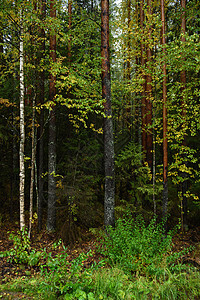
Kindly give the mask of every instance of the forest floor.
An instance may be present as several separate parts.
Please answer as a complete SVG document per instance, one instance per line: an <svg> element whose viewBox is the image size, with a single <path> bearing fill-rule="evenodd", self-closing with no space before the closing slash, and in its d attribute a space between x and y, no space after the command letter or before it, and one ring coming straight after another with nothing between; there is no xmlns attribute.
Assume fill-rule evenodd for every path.
<svg viewBox="0 0 200 300"><path fill-rule="evenodd" d="M1 285L2 285L8 282L12 279L17 278L24 276L33 277L39 274L40 270L38 266L31 266L23 264L17 264L8 262L6 257L2 257L4 258L0 258L0 299L32 299L24 294L19 292L5 291L1 291ZM187 233L183 234L178 234L174 237L173 241L173 245L174 251L180 251L186 248L193 247L193 251L182 257L182 262L192 264L199 269L200 267L200 228L196 228L194 229L190 229ZM86 267L90 266L94 261L99 262L102 258L96 251L96 246L97 242L96 237L91 233L85 230L84 238L82 241L78 241L73 245L67 245L67 250L69 263L71 261L82 253L87 253L91 250L93 255L88 257L84 263ZM46 252L51 251L53 256L63 249L61 247L53 251L53 245L58 239L56 234L49 234L44 230L38 234L36 230L33 231L31 247L39 251L46 248ZM18 223L9 222L5 222L0 224L0 252L4 251L9 250L13 247L13 242L9 238L9 234L12 232L17 233L19 227Z"/></svg>
<svg viewBox="0 0 200 300"><path fill-rule="evenodd" d="M93 264L95 260L97 263L102 259L101 255L96 252L96 238L93 234L86 230L83 235L84 239L80 241L76 241L76 243L72 245L67 245L67 249L68 259L69 262L78 257L82 253L87 253L92 250L93 255L88 257L84 263L84 267L86 268ZM20 264L12 263L7 261L8 257L0 257L0 286L14 279L25 276L31 277L35 276L40 273L40 268L37 266L31 266L27 264ZM31 247L37 251L41 251L45 249L46 253L51 252L54 257L57 253L62 251L62 246L58 247L54 250L53 244L59 240L57 234L49 234L45 229L39 233L35 230L33 231L31 242ZM7 222L0 225L0 252L10 250L13 246L13 242L8 238L11 232L16 234L19 229L19 223ZM22 293L9 291L1 291L1 286L0 287L0 299L31 299Z"/></svg>

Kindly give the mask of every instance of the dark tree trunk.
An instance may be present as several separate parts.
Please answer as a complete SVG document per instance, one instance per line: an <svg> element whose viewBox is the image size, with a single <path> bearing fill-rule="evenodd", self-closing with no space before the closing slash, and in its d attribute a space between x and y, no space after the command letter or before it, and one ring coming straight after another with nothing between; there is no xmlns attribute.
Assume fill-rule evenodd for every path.
<svg viewBox="0 0 200 300"><path fill-rule="evenodd" d="M163 217L165 218L167 214L168 198L168 185L167 178L168 160L167 139L167 79L166 66L165 57L166 51L165 47L166 43L165 34L165 15L164 4L164 0L161 0L161 12L162 28L161 35L163 50L163 60L164 58L163 67Z"/></svg>
<svg viewBox="0 0 200 300"><path fill-rule="evenodd" d="M111 93L110 70L110 66L109 43L109 0L101 0L101 45L102 67L102 96L105 100L104 105L105 118L104 119L104 153L105 175L105 188L104 211L104 218L105 226L109 225L114 226L115 220L114 214L115 198L115 191L114 158L114 149L113 130L113 126L111 104Z"/></svg>
<svg viewBox="0 0 200 300"><path fill-rule="evenodd" d="M56 116L54 99L56 92L55 83L56 79L51 72L50 77L50 93L49 98L51 102L51 109L49 115L50 115L49 124L49 132L48 155L48 204L47 227L47 231L54 231L56 228L56 206L55 208L56 200L56 176L55 178L56 172ZM56 37L55 33L50 33L50 58L52 62L56 62ZM50 17L55 19L56 15L56 11L55 4L54 0L51 0L50 5Z"/></svg>
<svg viewBox="0 0 200 300"><path fill-rule="evenodd" d="M43 108L41 108L40 116L39 139L39 160L38 179L39 177L38 184L38 229L41 230L42 228L42 216L43 200L44 194L43 196L44 180L42 175L44 171L44 136L43 138L44 132L44 112ZM39 101L42 106L44 104L45 84L44 86L45 78L45 73L43 69L39 74ZM39 63L44 56L45 50L45 33L44 29L40 29L40 36L41 38L39 58ZM41 0L41 17L42 21L44 21L46 14L46 2L47 1Z"/></svg>

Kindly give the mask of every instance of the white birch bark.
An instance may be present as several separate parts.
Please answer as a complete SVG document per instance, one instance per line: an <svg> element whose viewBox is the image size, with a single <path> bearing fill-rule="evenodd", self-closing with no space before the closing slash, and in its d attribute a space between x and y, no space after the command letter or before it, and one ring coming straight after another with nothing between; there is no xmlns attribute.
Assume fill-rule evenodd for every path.
<svg viewBox="0 0 200 300"><path fill-rule="evenodd" d="M20 56L20 147L19 151L20 171L19 176L20 182L19 186L20 214L20 230L22 230L25 225L24 201L24 193L25 173L24 150L25 138L24 114L24 60L23 39L23 23L22 8L20 11L20 52L19 50Z"/></svg>

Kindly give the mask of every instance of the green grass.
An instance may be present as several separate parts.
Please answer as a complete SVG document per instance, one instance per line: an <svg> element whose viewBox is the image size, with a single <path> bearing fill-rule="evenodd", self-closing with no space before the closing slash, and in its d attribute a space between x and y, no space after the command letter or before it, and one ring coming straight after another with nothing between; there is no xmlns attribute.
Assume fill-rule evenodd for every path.
<svg viewBox="0 0 200 300"><path fill-rule="evenodd" d="M88 285L86 284L78 286L73 290L62 294L55 289L54 282L48 282L45 278L40 275L34 278L23 277L14 280L0 287L0 291L21 292L34 298L32 299L50 299L81 300L85 299L92 300L120 300L124 299L127 300L135 299L139 300L154 299L161 299L166 300L177 299L198 299L200 296L200 275L198 271L188 269L188 272L182 272L178 274L173 274L168 271L166 280L158 280L155 278L150 278L143 276L135 277L130 277L124 273L124 271L118 268L105 268L94 271L90 276L90 281ZM81 278L83 274L79 273L79 278ZM47 289L41 289L46 285Z"/></svg>
<svg viewBox="0 0 200 300"><path fill-rule="evenodd" d="M12 293L20 292L34 299L40 299L87 300L130 300L134 299L138 300L155 299L168 300L175 299L179 300L194 299L200 299L200 274L199 270L193 267L181 264L181 257L184 252L172 253L172 231L165 236L163 230L163 223L157 224L155 218L146 226L142 218L134 220L129 216L117 221L115 229L108 229L109 235L102 235L99 250L104 255L106 263L101 262L98 264L85 268L84 263L91 254L81 254L69 263L66 249L52 257L51 253L46 253L44 249L40 252L47 258L40 266L40 273L35 277L28 276L15 279L5 284L0 286L0 292L5 291ZM25 250L21 246L21 242L18 238L14 237L17 242L18 259L16 263L22 263L21 258ZM29 255L36 252L30 251L26 253L26 264L30 261ZM5 254L7 256L13 253L12 249ZM10 258L15 262L15 254ZM40 262L38 256L36 262Z"/></svg>

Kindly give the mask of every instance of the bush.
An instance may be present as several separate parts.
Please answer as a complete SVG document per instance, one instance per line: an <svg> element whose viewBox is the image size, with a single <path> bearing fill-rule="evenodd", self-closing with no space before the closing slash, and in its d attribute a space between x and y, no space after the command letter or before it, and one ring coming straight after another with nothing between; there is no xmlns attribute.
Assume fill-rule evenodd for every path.
<svg viewBox="0 0 200 300"><path fill-rule="evenodd" d="M0 257L7 257L8 262L12 262L22 264L27 264L31 266L34 266L38 264L42 256L42 252L36 250L31 248L30 241L28 237L28 233L26 229L21 230L23 231L18 231L17 234L16 234L12 232L9 237L9 240L13 241L13 246L14 247L9 250L0 252Z"/></svg>
<svg viewBox="0 0 200 300"><path fill-rule="evenodd" d="M43 294L47 294L52 293L57 296L62 295L68 294L69 295L73 295L79 293L80 295L86 293L86 294L90 292L90 284L92 280L91 276L92 268L84 270L84 262L88 257L91 253L84 254L84 252L70 262L68 260L68 255L65 248L62 252L57 254L56 257L52 257L50 252L48 255L47 262L41 268L41 275L43 278L43 282L40 283L39 289Z"/></svg>
<svg viewBox="0 0 200 300"><path fill-rule="evenodd" d="M156 223L156 218L152 219L148 226L145 225L144 219L140 216L134 220L129 213L122 219L117 220L115 228L109 227L107 230L107 234L104 234L101 240L100 252L106 256L108 263L112 266L117 266L124 270L127 274L135 274L142 275L146 274L149 276L160 276L166 273L165 269L167 268L171 271L175 267L175 263L182 253L178 253L174 254L171 252L173 231L171 231L165 234L164 227L164 222Z"/></svg>

